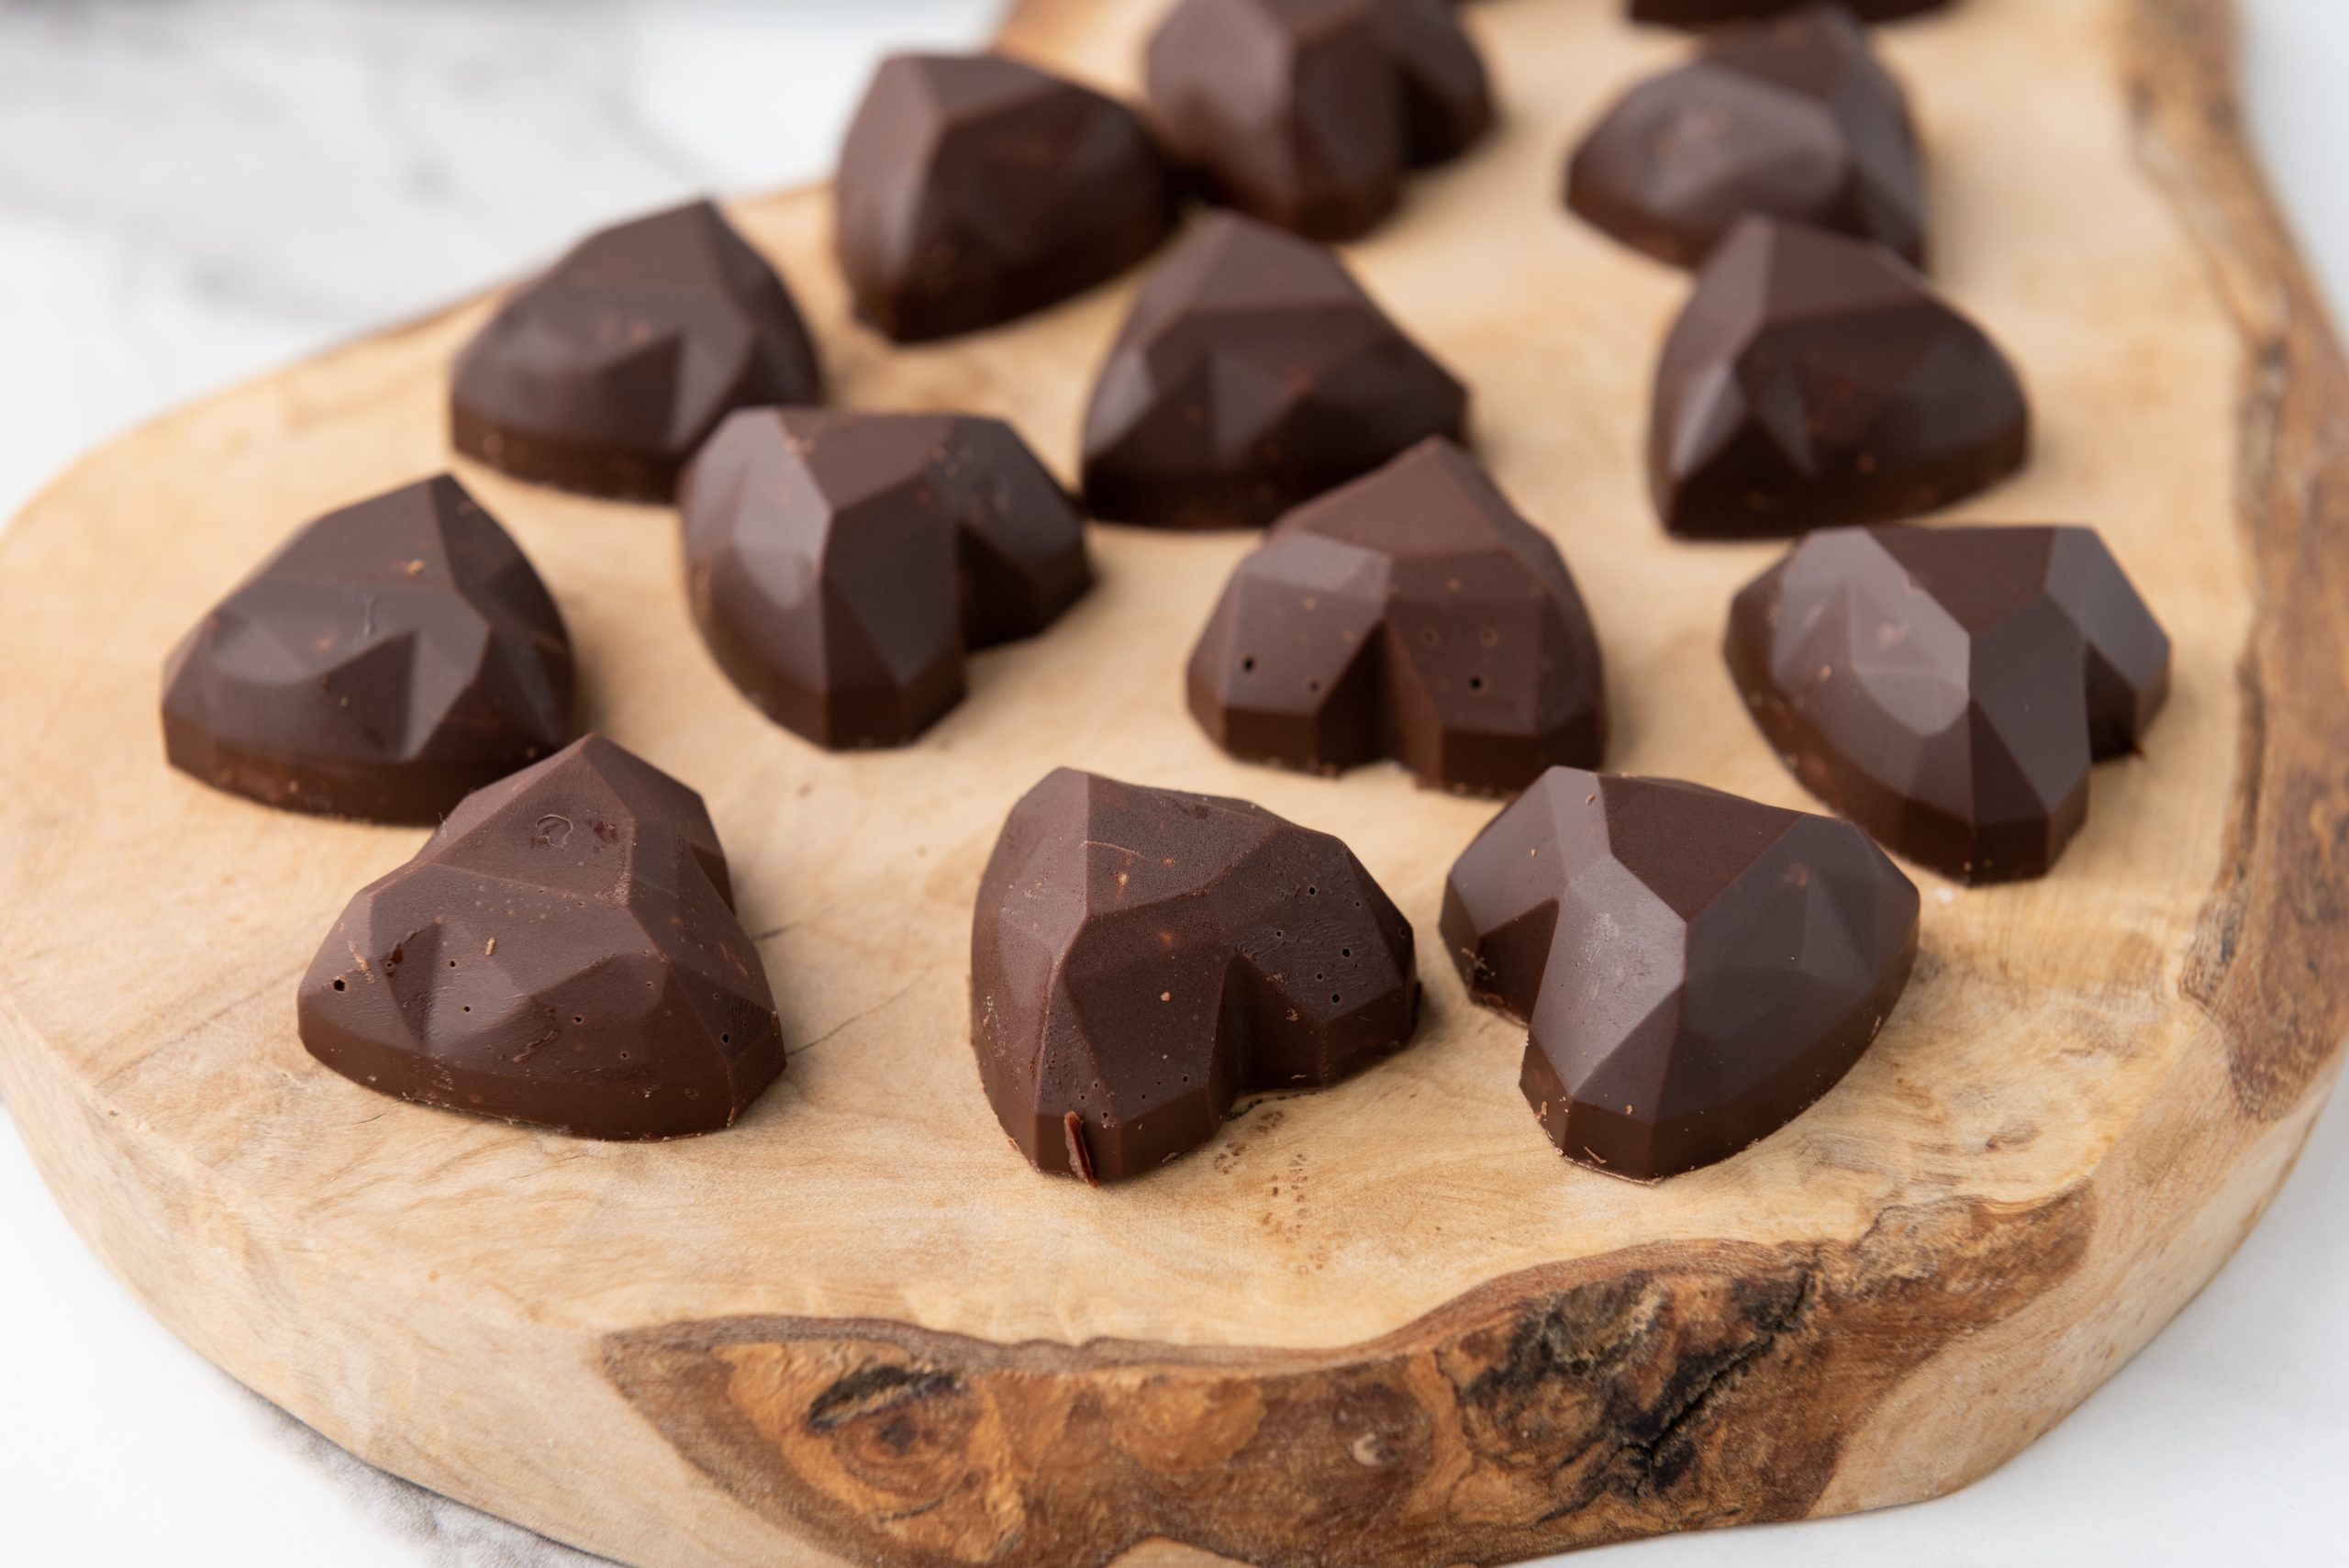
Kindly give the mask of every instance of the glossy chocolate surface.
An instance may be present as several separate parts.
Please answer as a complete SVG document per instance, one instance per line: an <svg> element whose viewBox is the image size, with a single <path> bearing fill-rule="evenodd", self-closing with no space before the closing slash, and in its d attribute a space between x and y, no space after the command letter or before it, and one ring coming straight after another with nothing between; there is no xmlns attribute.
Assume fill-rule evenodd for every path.
<svg viewBox="0 0 2349 1568"><path fill-rule="evenodd" d="M602 1139L664 1139L727 1128L784 1069L781 1026L759 955L732 911L724 858L699 795L608 740L592 734L551 758L469 796L409 862L357 894L322 945L301 984L297 1015L303 1043L320 1062L356 1083L399 1098Z"/></svg>
<svg viewBox="0 0 2349 1568"><path fill-rule="evenodd" d="M1647 449L1650 486L1667 531L1687 538L1790 537L1819 527L1899 520L1972 495L2018 469L2027 457L2031 418L2014 368L1982 329L1939 297L1915 271L1876 245L1768 218L1742 218L1698 274L1694 292L1665 342L1657 373Z"/></svg>
<svg viewBox="0 0 2349 1568"><path fill-rule="evenodd" d="M1442 0L1181 0L1153 34L1145 51L1145 80L1152 108L1173 147L1218 200L1280 228L1325 241L1358 238L1394 210L1407 170L1453 157L1481 136L1493 118L1489 89L1477 52Z"/></svg>
<svg viewBox="0 0 2349 1568"><path fill-rule="evenodd" d="M2133 751L2168 693L2170 642L2099 537L2085 527L1955 527L1832 529L1812 535L1737 595L1724 647L1731 673L1758 725L1805 786L1894 851L1961 882L1993 883L2041 875L2049 869L2087 818L2091 762Z"/></svg>
<svg viewBox="0 0 2349 1568"><path fill-rule="evenodd" d="M817 744L836 749L903 744L919 734L962 699L967 651L1032 635L1045 628L1091 582L1081 519L1068 497L1008 424L977 417L795 408L745 410L730 417L690 466L680 495L689 602L706 641L729 678L771 718Z"/></svg>
<svg viewBox="0 0 2349 1568"><path fill-rule="evenodd" d="M1242 1094L1326 1086L1400 1049L1416 1029L1419 995L1411 928L1343 844L1241 801L1138 786L1063 768L1048 775L1012 808L983 876L973 923L972 1036L987 1098L1012 1140L1037 1169L1103 1183L1142 1174L1211 1139Z"/></svg>
<svg viewBox="0 0 2349 1568"><path fill-rule="evenodd" d="M1904 988L1917 948L1918 890L1856 827L1674 781L1598 774L1555 768L1496 819L1463 854L1447 881L1441 929L1452 959L1475 999L1530 1024L1520 1086L1547 1137L1570 1159L1612 1174L1651 1182L1724 1160L1783 1127L1835 1085L1874 1039Z"/></svg>
<svg viewBox="0 0 2349 1568"><path fill-rule="evenodd" d="M683 463L729 411L745 406L817 403L822 387L813 345L783 281L705 200L606 229L583 240L545 273L516 291L459 354L451 377L451 439L457 450L521 479L615 498L666 500Z"/></svg>
<svg viewBox="0 0 2349 1568"><path fill-rule="evenodd" d="M832 188L836 252L862 318L897 341L933 339L1013 320L1119 274L1157 247L1174 226L1178 200L1176 176L1133 110L1099 93L1004 55L905 55L883 61L849 129Z"/></svg>
<svg viewBox="0 0 2349 1568"><path fill-rule="evenodd" d="M1236 569L1191 658L1186 684L1191 711L1220 747L1241 758L1330 773L1390 755L1431 786L1487 794L1520 791L1553 763L1597 767L1605 738L1604 684L1597 635L1564 562L1549 538L1520 517L1474 458L1449 440L1434 437L1375 472L1289 512Z"/></svg>
<svg viewBox="0 0 2349 1568"><path fill-rule="evenodd" d="M1464 437L1466 389L1381 310L1330 250L1243 217L1223 213L1206 221L1148 275L1092 389L1083 432L1084 486L1088 507L1104 519L1176 528L1262 527L1303 500L1373 469L1429 436Z"/></svg>
<svg viewBox="0 0 2349 1568"><path fill-rule="evenodd" d="M473 791L560 749L572 735L575 682L572 648L553 600L515 542L453 478L440 474L323 516L305 527L209 612L173 651L165 666L161 708L166 756L173 765L208 784L278 807L392 823L433 824Z"/></svg>
<svg viewBox="0 0 2349 1568"><path fill-rule="evenodd" d="M1770 20L1724 28L1709 36L1694 61L1636 85L1608 111L1574 153L1568 167L1567 204L1598 228L1662 261L1685 267L1701 263L1741 216L1773 217L1875 241L1919 266L1925 257L1925 189L1917 137L1901 86L1874 57L1865 31L1841 6L1820 4Z"/></svg>

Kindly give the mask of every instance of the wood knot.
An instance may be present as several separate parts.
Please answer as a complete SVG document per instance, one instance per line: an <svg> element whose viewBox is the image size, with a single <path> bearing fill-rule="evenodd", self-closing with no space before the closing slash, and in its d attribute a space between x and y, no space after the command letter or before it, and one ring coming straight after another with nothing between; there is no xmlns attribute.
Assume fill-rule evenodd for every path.
<svg viewBox="0 0 2349 1568"><path fill-rule="evenodd" d="M828 1432L849 1422L940 1395L956 1393L959 1385L953 1373L941 1370L875 1362L863 1366L830 1384L810 1402L803 1424L810 1433Z"/></svg>

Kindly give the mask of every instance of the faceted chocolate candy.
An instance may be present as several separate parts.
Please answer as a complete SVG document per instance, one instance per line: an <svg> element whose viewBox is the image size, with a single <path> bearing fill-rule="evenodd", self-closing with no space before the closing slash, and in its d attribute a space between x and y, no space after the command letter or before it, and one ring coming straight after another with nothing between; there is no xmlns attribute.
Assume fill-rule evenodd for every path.
<svg viewBox="0 0 2349 1568"><path fill-rule="evenodd" d="M1402 1047L1415 1029L1419 997L1411 928L1343 844L1241 801L1136 786L1063 768L1042 779L1011 811L984 873L974 916L972 955L972 1034L985 1091L1006 1131L1036 1168L1099 1183L1143 1173L1212 1138L1240 1095L1330 1084Z"/></svg>
<svg viewBox="0 0 2349 1568"><path fill-rule="evenodd" d="M1695 28L1722 22L1774 16L1803 6L1807 0L1630 0L1630 17L1636 21ZM1841 4L1865 21L1898 20L1944 7L1951 0L1840 0Z"/></svg>
<svg viewBox="0 0 2349 1568"><path fill-rule="evenodd" d="M1113 277L1157 247L1174 225L1177 181L1133 111L1092 90L1001 55L896 55L882 63L849 130L833 188L836 251L862 317L900 342L941 338L1014 319Z"/></svg>
<svg viewBox="0 0 2349 1568"><path fill-rule="evenodd" d="M1913 270L1876 245L1771 219L1742 219L1699 272L1693 295L1665 343L1656 380L1647 452L1651 487L1668 531L1694 538L1787 537L1823 526L1897 520L1965 498L2015 471L2027 456L2030 417L2015 371L1983 331L1940 299Z"/></svg>
<svg viewBox="0 0 2349 1568"><path fill-rule="evenodd" d="M744 406L813 403L820 397L818 366L809 337L781 279L706 200L597 232L508 299L455 361L451 399L451 437L457 450L522 479L621 498L668 499L682 464L728 411Z"/></svg>
<svg viewBox="0 0 2349 1568"><path fill-rule="evenodd" d="M1959 881L1980 884L2032 877L2045 873L2086 818L2091 762L2132 751L2167 695L2170 643L2099 536L2085 527L1979 527L1841 528L1815 533L1742 591L1733 604L1725 647L1731 671L1759 727L1807 787L1894 851Z"/></svg>
<svg viewBox="0 0 2349 1568"><path fill-rule="evenodd" d="M1430 435L1462 437L1468 395L1459 382L1402 333L1361 288L1331 250L1228 213L1210 219L1149 275L1097 381L1085 417L1083 440L1085 496L1096 517L1180 529L1263 526L1297 503L1369 471Z"/></svg>
<svg viewBox="0 0 2349 1568"><path fill-rule="evenodd" d="M1482 61L1442 0L1181 0L1150 40L1145 60L1146 87L1152 107L1178 153L1198 169L1217 199L1295 232L1330 241L1356 238L1386 217L1397 203L1405 169L1451 158L1483 135L1493 115Z"/></svg>
<svg viewBox="0 0 2349 1568"><path fill-rule="evenodd" d="M1911 883L1854 826L1677 782L1552 770L1472 842L1449 876L1440 930L1474 997L1531 1026L1520 1085L1549 1139L1571 1159L1613 1174L1649 1182L1725 1159L1785 1125L1835 1084L1871 1041L1905 986L1916 949L1920 896Z"/></svg>
<svg viewBox="0 0 2349 1568"><path fill-rule="evenodd" d="M1568 166L1567 202L1574 210L1621 241L1667 262L1689 267L1700 262L1741 215L1767 215L1870 239L1920 265L1924 255L1924 189L1918 146L1904 92L1871 53L1865 33L1846 10L1826 4L1772 21L1726 28L1709 37L1695 61L1638 84L1605 116L1575 151Z"/></svg>
<svg viewBox="0 0 2349 1568"><path fill-rule="evenodd" d="M1191 658L1187 684L1191 710L1220 747L1239 757L1330 773L1390 754L1430 785L1481 793L1514 793L1555 763L1597 766L1604 743L1604 692L1597 635L1565 564L1552 541L1520 516L1474 458L1448 440L1434 437L1377 471L1290 512L1236 569Z"/></svg>
<svg viewBox="0 0 2349 1568"><path fill-rule="evenodd" d="M575 673L565 628L552 599L513 539L452 478L442 474L326 515L309 523L207 614L175 648L165 666L161 708L167 760L201 781L273 806L392 823L433 824L473 791L559 749L572 734Z"/></svg>
<svg viewBox="0 0 2349 1568"><path fill-rule="evenodd" d="M901 744L916 737L962 699L966 651L1033 635L1048 626L1091 582L1080 518L1064 493L1009 427L996 419L948 415L857 413L802 408L744 410L729 418L689 467L680 495L689 598L702 634L725 673L771 718L817 744L836 749Z"/></svg>
<svg viewBox="0 0 2349 1568"><path fill-rule="evenodd" d="M699 795L610 741L592 734L550 759L470 795L408 863L358 893L319 950L300 987L298 1030L312 1056L351 1081L404 1099L604 1139L664 1139L729 1127L785 1067L780 1025L759 955L732 911L725 860Z"/></svg>

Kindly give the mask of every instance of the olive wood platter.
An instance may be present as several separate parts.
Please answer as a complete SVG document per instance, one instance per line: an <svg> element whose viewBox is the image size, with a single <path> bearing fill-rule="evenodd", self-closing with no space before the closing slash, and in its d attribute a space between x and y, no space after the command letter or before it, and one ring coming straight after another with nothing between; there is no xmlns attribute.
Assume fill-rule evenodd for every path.
<svg viewBox="0 0 2349 1568"><path fill-rule="evenodd" d="M1096 528L1098 586L1047 635L977 660L970 698L913 747L832 756L767 724L720 678L688 623L674 516L535 489L451 458L445 373L487 299L353 344L171 415L80 461L0 538L0 1083L42 1173L80 1232L163 1323L231 1373L368 1462L629 1564L1092 1565L1222 1558L1274 1566L1484 1564L1667 1530L1849 1512L1946 1493L2014 1455L2104 1381L2214 1273L2278 1188L2337 1071L2349 1006L2349 375L2241 137L2226 0L1972 0L1881 35L1930 142L1938 279L2017 359L2039 416L2035 461L1961 516L2098 525L2176 639L2175 695L2140 756L2098 769L2088 825L2045 880L1970 891L1923 873L1922 951L1910 990L1857 1068L1790 1127L1720 1165L1648 1187L1563 1162L1517 1091L1522 1030L1468 1004L1434 931L1444 873L1495 806L1418 789L1389 765L1329 780L1233 763L1184 711L1182 662L1245 538ZM413 852L417 832L291 817L208 791L162 763L158 672L178 635L290 528L325 509L452 465L549 579L583 661L587 720L707 796L791 1040L787 1074L731 1131L661 1146L586 1142L382 1099L316 1065L294 1032L295 983L350 893ZM1257 1103L1208 1146L1146 1178L1099 1191L1030 1171L988 1113L966 1040L966 953L974 885L1006 809L1052 764L1245 797L1345 839L1419 927L1427 1018L1412 1049L1330 1092ZM1497 74L1504 123L1468 158L1415 180L1400 215L1348 254L1373 292L1474 387L1474 444L1576 572L1609 654L1613 767L1809 804L1742 713L1718 652L1728 598L1774 551L1666 540L1639 479L1648 373L1686 279L1618 248L1560 209L1562 154L1613 93L1684 46L1600 0L1494 0L1464 10ZM1066 473L1084 398L1134 279L989 334L898 351L849 321L819 190L732 205L807 309L840 402L1001 413ZM1031 0L1008 22L1007 46L1126 87L1161 0Z"/></svg>

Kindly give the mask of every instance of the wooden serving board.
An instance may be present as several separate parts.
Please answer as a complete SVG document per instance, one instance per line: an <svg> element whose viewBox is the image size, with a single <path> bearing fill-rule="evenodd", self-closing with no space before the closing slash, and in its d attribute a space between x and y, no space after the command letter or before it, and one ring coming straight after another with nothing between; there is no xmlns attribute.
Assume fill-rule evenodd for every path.
<svg viewBox="0 0 2349 1568"><path fill-rule="evenodd" d="M2041 447L2028 473L1967 515L2099 524L2176 639L2176 695L2143 757L2099 770L2088 827L2044 882L1968 892L1925 874L1922 956L1910 991L1859 1068L1790 1129L1721 1165L1650 1189L1562 1162L1517 1093L1522 1031L1468 1006L1434 934L1443 873L1494 807L1419 791L1385 766L1329 782L1228 762L1183 712L1181 661L1245 539L1098 529L1099 587L1046 637L979 660L971 699L914 748L826 756L765 723L720 679L687 623L673 517L459 472L540 563L575 633L592 722L708 796L794 1042L787 1077L731 1132L662 1147L582 1142L383 1100L316 1066L294 1034L295 981L349 894L414 851L417 833L300 819L206 791L162 764L158 670L173 639L287 530L320 511L445 467L444 371L486 301L354 345L160 420L72 469L0 540L0 1080L28 1144L80 1231L162 1320L219 1365L372 1462L631 1564L1090 1565L1206 1552L1267 1565L1485 1563L1657 1531L1838 1512L1932 1496L1985 1473L2060 1418L2163 1325L2230 1254L2285 1175L2335 1073L2349 1008L2349 374L2239 139L2225 0L1966 0L1948 16L1885 32L1931 139L1939 276L2015 355L2036 399ZM1257 1106L1210 1146L1147 1179L1101 1192L1030 1173L988 1115L964 1036L968 911L985 855L1009 804L1053 763L1246 797L1345 838L1419 926L1429 1019L1414 1049L1338 1089ZM1475 156L1415 183L1402 217L1352 254L1373 290L1473 384L1475 443L1579 574L1609 653L1618 766L1807 804L1742 712L1716 651L1728 597L1773 551L1668 543L1638 481L1647 374L1685 284L1568 219L1555 200L1563 150L1608 96L1682 45L1622 25L1612 0L1496 0L1466 13L1497 72L1507 123ZM900 352L847 323L820 192L736 206L807 305L843 402L1001 412L1065 469L1085 390L1133 281L996 334ZM1055 0L1018 13L1013 46L1123 83L1161 0Z"/></svg>

